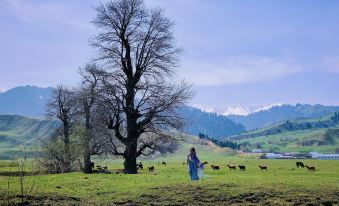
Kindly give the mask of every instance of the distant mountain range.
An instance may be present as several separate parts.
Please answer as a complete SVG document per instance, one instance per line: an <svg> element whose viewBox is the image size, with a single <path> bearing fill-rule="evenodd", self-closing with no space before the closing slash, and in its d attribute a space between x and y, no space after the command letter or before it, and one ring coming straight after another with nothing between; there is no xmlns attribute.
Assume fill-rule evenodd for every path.
<svg viewBox="0 0 339 206"><path fill-rule="evenodd" d="M26 153L29 157L33 157L39 149L39 147L34 147L39 145L43 139L50 137L55 130L60 124L58 121L52 120L47 120L35 118L31 118L15 115L0 115L0 160L9 160L25 156L24 153L19 151L19 145L23 145ZM171 154L171 159L175 155L183 157L187 153L187 149L193 146L198 150L200 155L209 155L214 153L217 155L229 155L234 152L228 148L219 148L211 142L207 140L199 139L198 137L190 135L180 134L181 141L178 143L175 154Z"/></svg>
<svg viewBox="0 0 339 206"><path fill-rule="evenodd" d="M245 127L242 124L234 122L228 118L222 115L219 115L215 113L209 113L193 107L185 106L180 111L182 115L186 119L187 125L184 129L184 132L195 135L199 135L199 133L205 134L211 137L217 138L218 139L223 137L241 133L241 132L245 131Z"/></svg>
<svg viewBox="0 0 339 206"><path fill-rule="evenodd" d="M306 152L316 151L323 152L339 152L339 112L321 117L311 118L300 118L284 121L261 128L252 130L241 134L225 138L224 140L230 141L235 141L242 145L242 150L261 149L266 152L277 152L286 151L297 152L295 151Z"/></svg>
<svg viewBox="0 0 339 206"><path fill-rule="evenodd" d="M35 117L43 117L45 113L45 107L47 100L51 97L52 87L43 88L34 86L19 86L21 87L16 87L0 94L0 115L17 115ZM213 113L204 112L198 109L189 106L185 106L180 111L183 116L187 119L187 125L184 129L184 131L190 134L197 135L201 133L207 134L214 137L219 138L236 134L244 131L244 126L229 119L224 116Z"/></svg>
<svg viewBox="0 0 339 206"><path fill-rule="evenodd" d="M227 117L235 122L243 124L247 130L263 127L282 121L285 121L290 119L303 118L310 118L319 117L331 114L335 112L339 111L339 106L326 106L317 104L317 105L302 104L292 105L285 104L278 106L274 106L269 109L260 111L250 114L246 116L238 115L229 115L225 117Z"/></svg>
<svg viewBox="0 0 339 206"><path fill-rule="evenodd" d="M281 121L298 118L320 117L326 115L339 111L339 106L326 106L318 104L317 105L301 104L297 104L295 105L278 103L269 105L261 106L251 106L242 103L237 105L226 107L206 107L199 105L194 105L203 111L208 112L215 113L226 117L236 123L244 125L246 130L251 130L257 128L264 127Z"/></svg>
<svg viewBox="0 0 339 206"><path fill-rule="evenodd" d="M52 87L43 88L34 86L20 86L9 90L5 92L0 93L0 114L14 115L33 116L37 117L38 116L44 116L45 110L44 112L46 101L51 95Z"/></svg>
<svg viewBox="0 0 339 206"><path fill-rule="evenodd" d="M245 130L250 130L262 127L282 121L298 118L320 117L326 115L339 111L339 106L310 105L306 104L289 105L280 103L259 107L251 107L245 104L240 104L217 112L217 110L198 109L190 106L183 107L180 111L184 117L188 120L184 131L190 134L197 135L201 132L217 139L241 133ZM34 117L44 117L46 101L50 98L52 87L43 88L34 86L19 86L21 87L16 87L0 94L0 114L13 115L18 115ZM241 115L229 115L232 113L241 113ZM220 111L225 111L222 115Z"/></svg>

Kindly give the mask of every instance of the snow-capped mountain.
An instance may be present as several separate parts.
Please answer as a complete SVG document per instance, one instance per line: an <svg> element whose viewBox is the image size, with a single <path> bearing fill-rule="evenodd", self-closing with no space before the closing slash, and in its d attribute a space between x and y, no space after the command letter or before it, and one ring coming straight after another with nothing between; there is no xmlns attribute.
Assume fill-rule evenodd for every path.
<svg viewBox="0 0 339 206"><path fill-rule="evenodd" d="M299 104L294 105L290 104L284 104L278 103L264 106L252 107L245 104L241 104L233 106L221 108L212 108L204 109L204 107L198 106L203 110L216 113L221 115L232 120L236 123L240 123L245 126L247 130L258 128L279 122L299 118L320 117L326 115L332 114L335 112L339 111L339 106L327 106L318 104L314 105L306 104Z"/></svg>
<svg viewBox="0 0 339 206"><path fill-rule="evenodd" d="M194 107L198 108L206 112L211 112L226 116L231 115L239 115L246 116L253 113L261 111L269 110L271 108L275 106L280 106L284 105L281 103L277 103L268 105L260 106L250 106L246 104L242 103L237 105L222 107L207 107L200 105L194 105Z"/></svg>
<svg viewBox="0 0 339 206"><path fill-rule="evenodd" d="M246 104L242 104L244 103L240 104L239 104L231 106L225 107L219 111L220 113L221 114L226 116L229 115L241 115L245 116L252 113L253 111L257 109L256 107L252 107Z"/></svg>

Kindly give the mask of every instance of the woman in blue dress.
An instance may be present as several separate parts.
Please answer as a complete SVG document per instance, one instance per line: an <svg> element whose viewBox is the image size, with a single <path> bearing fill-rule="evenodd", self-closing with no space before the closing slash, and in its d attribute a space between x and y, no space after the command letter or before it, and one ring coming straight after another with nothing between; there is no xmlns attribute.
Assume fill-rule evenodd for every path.
<svg viewBox="0 0 339 206"><path fill-rule="evenodd" d="M192 181L199 180L199 176L202 176L202 171L204 168L204 164L201 163L196 154L195 148L194 147L190 149L190 152L187 158L188 169L189 173L190 176Z"/></svg>

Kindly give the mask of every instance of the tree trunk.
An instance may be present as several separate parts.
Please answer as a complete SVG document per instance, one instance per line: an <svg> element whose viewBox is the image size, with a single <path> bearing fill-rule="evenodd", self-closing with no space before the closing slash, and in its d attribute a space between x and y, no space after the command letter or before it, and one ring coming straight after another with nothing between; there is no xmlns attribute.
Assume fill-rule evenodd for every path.
<svg viewBox="0 0 339 206"><path fill-rule="evenodd" d="M64 172L70 172L71 170L71 163L70 158L71 160L69 145L69 135L70 137L69 131L69 127L68 123L64 123L64 145L65 149L64 153L65 157L64 156L65 160L64 158L65 163L64 168Z"/></svg>
<svg viewBox="0 0 339 206"><path fill-rule="evenodd" d="M124 173L129 174L137 174L136 157L136 155L130 155L132 156L127 156L125 157L124 168Z"/></svg>
<svg viewBox="0 0 339 206"><path fill-rule="evenodd" d="M137 159L137 142L140 134L139 134L137 126L138 113L135 109L134 105L135 93L134 89L135 83L133 79L129 79L127 86L126 103L127 110L126 108L125 112L127 117L127 144L124 145L126 146L125 153L124 172L128 174L137 174L136 157ZM132 73L133 70L131 66L129 66L129 70ZM129 55L129 52L126 53Z"/></svg>
<svg viewBox="0 0 339 206"><path fill-rule="evenodd" d="M83 153L84 161L84 173L92 173L91 156L90 145L91 133L90 118L91 120L90 110L90 106L87 105L87 103L85 103L84 108L86 116L85 119L85 135L83 144L84 148L84 155Z"/></svg>
<svg viewBox="0 0 339 206"><path fill-rule="evenodd" d="M130 143L126 148L125 154L124 171L127 174L137 174L137 164L136 166L137 158L137 144L135 143Z"/></svg>
<svg viewBox="0 0 339 206"><path fill-rule="evenodd" d="M89 146L89 138L87 132L86 132L84 140L84 155L83 153L84 161L84 173L88 173L86 174L92 173L91 156L91 154Z"/></svg>

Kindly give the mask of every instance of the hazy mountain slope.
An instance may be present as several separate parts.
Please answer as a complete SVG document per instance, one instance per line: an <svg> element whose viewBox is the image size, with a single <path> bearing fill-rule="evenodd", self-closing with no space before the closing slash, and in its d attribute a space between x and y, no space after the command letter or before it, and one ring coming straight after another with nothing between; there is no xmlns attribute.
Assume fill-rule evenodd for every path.
<svg viewBox="0 0 339 206"><path fill-rule="evenodd" d="M37 141L42 138L46 138L50 136L55 130L59 124L57 121L43 120L14 115L0 115L0 147L16 147L21 144L30 145L34 144Z"/></svg>
<svg viewBox="0 0 339 206"><path fill-rule="evenodd" d="M236 134L244 131L244 126L248 130L290 119L305 117L319 117L339 110L339 106L305 105L298 104L296 105L287 105L275 106L267 110L256 112L246 116L234 115L225 116L207 112L188 106L183 107L180 111L187 120L188 125L185 127L184 132L195 135L202 133L215 138L219 138ZM23 86L21 87L17 87L0 94L0 114L10 114L28 116L43 116L46 103L50 96L52 89L51 87L43 88L32 86Z"/></svg>
<svg viewBox="0 0 339 206"><path fill-rule="evenodd" d="M285 121L266 127L254 130L238 135L226 139L229 140L236 141L243 144L243 149L248 150L258 148L262 149L267 152L280 151L317 151L334 152L339 151L339 114L335 115L329 115L319 118L305 118Z"/></svg>
<svg viewBox="0 0 339 206"><path fill-rule="evenodd" d="M50 97L52 89L51 87L46 88L42 88L33 86L24 86L22 87L17 87L0 94L0 114L10 114L26 116L43 116L45 106L47 101ZM235 124L224 116L217 115L213 113L208 113L188 106L184 106L180 111L183 116L187 118L188 122L185 132L196 135L200 133L204 133L212 135L216 138L222 137L230 135L237 134L244 130L243 126L239 124Z"/></svg>
<svg viewBox="0 0 339 206"><path fill-rule="evenodd" d="M13 115L0 115L0 159L10 159L14 157L22 156L23 154L19 151L18 147L22 144L29 147L34 145L38 145L41 139L44 139L52 135L52 134L59 125L57 121L44 120L40 119L29 118L21 116ZM183 134L179 133L180 139L178 142L178 147L174 154L175 155L171 154L171 159L177 159L183 158L183 162L184 161L188 152L191 147L198 148L199 154L210 155L220 155L220 157L231 155L233 152L233 150L226 148L221 148L217 146L211 142L207 140L203 140L191 135ZM34 154L34 151L28 150L29 155Z"/></svg>
<svg viewBox="0 0 339 206"><path fill-rule="evenodd" d="M0 94L0 114L16 115L31 116L40 116L44 115L44 111L46 100L50 97L52 89L51 87L46 88L42 88L34 86L19 86L21 87L16 87Z"/></svg>
<svg viewBox="0 0 339 206"><path fill-rule="evenodd" d="M287 105L275 106L267 110L261 111L244 116L236 115L232 115L226 116L229 118L235 121L235 122L243 124L247 130L249 130L257 128L262 127L282 121L298 118L305 117L319 117L333 113L339 110L339 106L332 106L316 105L300 104L295 105Z"/></svg>
<svg viewBox="0 0 339 206"><path fill-rule="evenodd" d="M217 115L216 113L208 113L192 107L184 107L181 111L182 115L186 118L187 122L187 126L184 128L184 132L195 135L198 135L199 133L203 133L215 138L218 139L223 137L241 133L244 129L244 126L238 123L235 123L226 117L221 115Z"/></svg>

